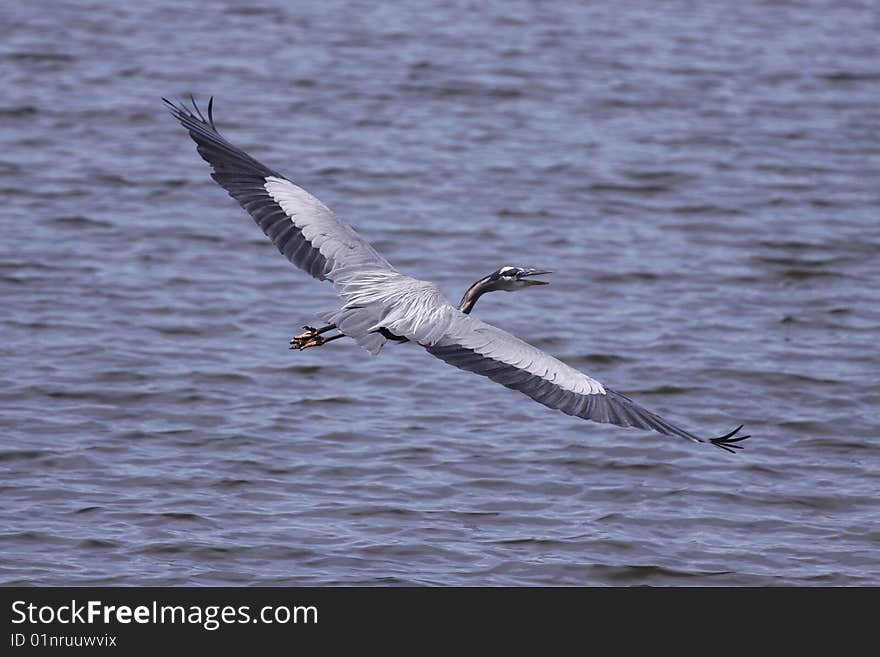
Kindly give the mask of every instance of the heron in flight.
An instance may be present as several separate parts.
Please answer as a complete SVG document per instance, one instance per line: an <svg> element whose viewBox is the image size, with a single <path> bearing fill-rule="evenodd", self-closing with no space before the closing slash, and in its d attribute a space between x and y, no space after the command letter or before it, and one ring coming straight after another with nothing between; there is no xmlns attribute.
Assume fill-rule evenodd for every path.
<svg viewBox="0 0 880 657"><path fill-rule="evenodd" d="M644 429L712 445L734 454L748 436L739 434L741 426L718 438L705 439L680 428L548 354L502 330L470 315L477 300L486 292L519 290L547 283L534 277L551 272L540 269L504 266L474 283L465 293L458 307L452 306L435 284L399 273L379 252L314 196L227 141L216 129L213 118L213 98L209 101L206 118L192 98L192 110L162 98L195 142L199 155L211 165L213 179L245 209L286 258L318 280L330 280L345 303L340 309L318 316L326 324L319 328L303 327L306 331L290 340L291 349L315 348L347 335L374 356L388 340L416 342L430 354L454 366L484 376L504 386L523 393L545 406L588 420Z"/></svg>

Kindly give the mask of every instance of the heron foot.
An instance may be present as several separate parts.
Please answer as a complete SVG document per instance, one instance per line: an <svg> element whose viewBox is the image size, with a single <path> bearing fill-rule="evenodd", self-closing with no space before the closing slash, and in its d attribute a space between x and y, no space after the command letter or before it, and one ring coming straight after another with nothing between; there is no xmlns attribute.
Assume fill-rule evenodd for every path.
<svg viewBox="0 0 880 657"><path fill-rule="evenodd" d="M305 329L305 332L292 338L289 343L293 344L295 341L304 340L310 338L319 333L318 329L307 325L306 325L301 328Z"/></svg>
<svg viewBox="0 0 880 657"><path fill-rule="evenodd" d="M324 343L324 339L320 337L318 329L307 325L303 326L305 332L290 339L290 349L294 349L301 350L313 346L319 346Z"/></svg>
<svg viewBox="0 0 880 657"><path fill-rule="evenodd" d="M346 336L342 332L328 337L322 337L322 334L337 328L335 324L330 324L319 329L308 326L304 326L305 332L295 337L290 340L290 349L302 350L311 347L320 346L326 343Z"/></svg>
<svg viewBox="0 0 880 657"><path fill-rule="evenodd" d="M311 347L323 345L328 340L317 334L310 337L301 339L295 338L291 341L290 349L301 350Z"/></svg>

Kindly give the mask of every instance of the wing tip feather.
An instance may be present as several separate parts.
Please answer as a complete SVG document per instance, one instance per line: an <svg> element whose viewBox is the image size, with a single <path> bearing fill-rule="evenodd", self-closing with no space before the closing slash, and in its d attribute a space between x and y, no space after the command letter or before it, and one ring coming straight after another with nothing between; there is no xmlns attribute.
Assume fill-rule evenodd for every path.
<svg viewBox="0 0 880 657"><path fill-rule="evenodd" d="M743 429L744 425L741 425L724 435L717 438L710 439L709 442L713 445L730 453L737 453L737 450L742 450L745 446L736 444L751 437L750 434L734 437Z"/></svg>

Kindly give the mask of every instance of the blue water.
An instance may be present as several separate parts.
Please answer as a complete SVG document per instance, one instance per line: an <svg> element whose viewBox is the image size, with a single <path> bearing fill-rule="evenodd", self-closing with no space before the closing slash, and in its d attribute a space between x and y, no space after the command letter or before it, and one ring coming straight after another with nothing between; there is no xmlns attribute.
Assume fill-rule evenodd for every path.
<svg viewBox="0 0 880 657"><path fill-rule="evenodd" d="M0 317L0 584L264 584L880 585L880 356L876 347L880 322L880 13L873 2L612 3L436 2L405 8L357 2L182 3L147 0L137 3L7 3L0 7L0 194L0 287L4 311ZM389 344L376 359L344 339L303 353L287 350L287 339L340 303L331 289L292 267L216 184L159 97L215 97L215 120L229 139L311 191L351 223L404 273L437 282L455 303L470 283L504 264L555 269L550 287L483 298L475 312L691 430L715 436L743 422L753 436L738 455L660 435L573 419L431 357L417 346Z"/></svg>

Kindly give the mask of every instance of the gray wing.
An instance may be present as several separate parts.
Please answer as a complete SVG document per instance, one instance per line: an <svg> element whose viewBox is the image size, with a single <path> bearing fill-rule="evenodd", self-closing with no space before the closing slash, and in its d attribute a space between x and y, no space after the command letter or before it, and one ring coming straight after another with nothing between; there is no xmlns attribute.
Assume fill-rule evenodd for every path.
<svg viewBox="0 0 880 657"><path fill-rule="evenodd" d="M708 442L731 453L743 447L737 443L750 436L734 437L742 427L718 438L706 440L680 428L642 407L627 397L605 387L594 379L506 332L468 315L460 314L449 319L442 339L421 342L429 353L452 365L487 377L504 386L523 393L546 406L588 420L657 431L662 434L684 438L696 442Z"/></svg>
<svg viewBox="0 0 880 657"><path fill-rule="evenodd" d="M193 100L193 111L164 99L176 119L185 127L196 144L198 152L213 168L212 178L219 184L246 210L283 255L291 262L319 280L347 278L359 271L372 270L394 271L393 267L366 241L315 197L236 147L219 134L214 124L212 114L212 98L208 106L208 119L204 117Z"/></svg>

